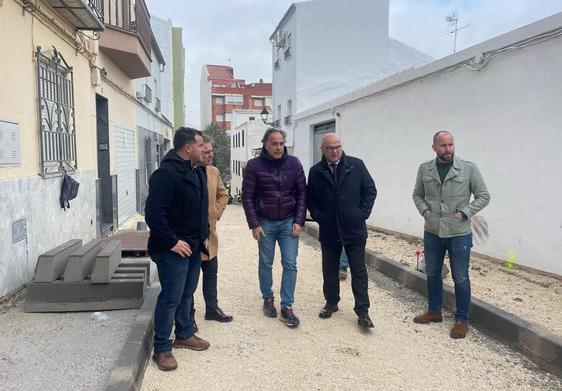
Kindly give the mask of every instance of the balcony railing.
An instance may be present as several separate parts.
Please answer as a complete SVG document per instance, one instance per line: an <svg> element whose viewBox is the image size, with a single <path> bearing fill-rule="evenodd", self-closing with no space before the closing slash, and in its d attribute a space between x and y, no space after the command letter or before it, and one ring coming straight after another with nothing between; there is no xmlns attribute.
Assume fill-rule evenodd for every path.
<svg viewBox="0 0 562 391"><path fill-rule="evenodd" d="M289 47L285 50L284 55L284 59L287 60L292 57L291 51L291 47Z"/></svg>
<svg viewBox="0 0 562 391"><path fill-rule="evenodd" d="M106 19L107 24L117 28L132 32L137 34L145 52L150 58L151 52L151 36L150 15L144 0L119 0L115 1L109 1L109 7Z"/></svg>
<svg viewBox="0 0 562 391"><path fill-rule="evenodd" d="M281 120L279 119L277 120L275 120L272 124L274 128L280 128L281 122Z"/></svg>
<svg viewBox="0 0 562 391"><path fill-rule="evenodd" d="M276 70L280 69L280 63L279 59L275 61L274 64L274 69Z"/></svg>
<svg viewBox="0 0 562 391"><path fill-rule="evenodd" d="M104 30L104 0L74 0L70 1L52 0L46 0L46 2L71 24L78 30L85 30L100 31ZM31 2L23 2L27 4Z"/></svg>
<svg viewBox="0 0 562 391"><path fill-rule="evenodd" d="M287 125L291 124L292 122L292 115L289 115L284 117L284 124Z"/></svg>

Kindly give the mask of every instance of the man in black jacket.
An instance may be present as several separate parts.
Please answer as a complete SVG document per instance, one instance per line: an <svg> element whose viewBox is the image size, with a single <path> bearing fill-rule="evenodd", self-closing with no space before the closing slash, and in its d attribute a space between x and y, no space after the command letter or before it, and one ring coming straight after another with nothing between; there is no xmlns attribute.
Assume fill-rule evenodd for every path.
<svg viewBox="0 0 562 391"><path fill-rule="evenodd" d="M323 290L326 304L319 314L320 318L329 318L338 308L340 286L339 281L339 265L342 248L346 250L352 277L352 289L355 301L354 310L358 317L358 324L365 329L375 327L369 316L368 276L365 261L365 247L367 236L366 220L370 215L377 193L374 182L362 160L344 154L339 138L333 133L328 133L323 137L321 149L323 155L322 160L310 169L308 180L307 205L312 218L319 223L319 239L321 244L322 254Z"/></svg>
<svg viewBox="0 0 562 391"><path fill-rule="evenodd" d="M209 347L209 343L194 335L193 324L189 316L192 297L198 283L201 260L200 251L206 252L209 233L208 222L208 202L206 182L202 170L195 166L201 163L201 151L203 140L201 132L190 128L179 128L174 135L174 149L169 151L162 161L160 167L151 175L149 183L149 193L146 203L145 218L150 230L148 245L149 254L157 266L161 289L156 305L154 319L154 327L155 331L153 359L160 370L173 370L177 368L177 363L171 352L172 342L169 338L175 320L175 339L172 347L204 350Z"/></svg>

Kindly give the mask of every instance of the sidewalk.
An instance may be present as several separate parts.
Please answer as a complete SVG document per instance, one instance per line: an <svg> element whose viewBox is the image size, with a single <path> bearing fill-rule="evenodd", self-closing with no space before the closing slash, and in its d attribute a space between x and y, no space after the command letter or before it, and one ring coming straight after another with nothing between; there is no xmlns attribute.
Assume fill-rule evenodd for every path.
<svg viewBox="0 0 562 391"><path fill-rule="evenodd" d="M303 234L299 250L299 274L294 308L301 321L301 326L291 330L278 320L266 318L261 313L261 301L257 277L257 246L246 225L241 206L229 206L218 227L221 240L219 256L219 301L222 308L235 317L231 324L205 321L203 300L199 289L196 296L199 336L210 341L211 347L205 352L174 350L179 366L178 370L168 373L160 372L151 361L146 370L142 389L146 391L188 389L279 389L334 390L371 389L400 390L419 389L536 390L557 390L562 388L562 380L540 370L526 358L474 329L465 340L452 340L448 335L452 320L450 313L443 323L428 326L413 324L412 317L425 308L425 299L376 272L370 271L371 316L376 324L372 332L362 332L357 326L349 280L342 282L340 310L327 320L319 319L318 312L323 305L320 251L317 241ZM274 291L278 300L281 265L277 258L274 267Z"/></svg>

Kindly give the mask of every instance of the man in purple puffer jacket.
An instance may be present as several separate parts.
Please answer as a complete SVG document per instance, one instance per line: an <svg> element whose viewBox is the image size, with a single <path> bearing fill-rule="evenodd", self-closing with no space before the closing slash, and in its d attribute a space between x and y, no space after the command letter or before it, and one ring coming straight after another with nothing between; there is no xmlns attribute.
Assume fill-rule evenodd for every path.
<svg viewBox="0 0 562 391"><path fill-rule="evenodd" d="M248 161L244 175L242 187L242 201L248 224L254 238L258 241L259 255L259 280L261 293L264 300L263 311L266 316L273 318L277 317L272 288L272 269L276 240L281 251L281 261L283 269L281 285L281 320L289 327L298 327L299 320L292 310L297 272L296 261L298 253L299 235L305 222L306 206L306 182L302 165L296 157L288 155L285 145L286 133L281 130L269 127L262 138L263 147L260 156Z"/></svg>

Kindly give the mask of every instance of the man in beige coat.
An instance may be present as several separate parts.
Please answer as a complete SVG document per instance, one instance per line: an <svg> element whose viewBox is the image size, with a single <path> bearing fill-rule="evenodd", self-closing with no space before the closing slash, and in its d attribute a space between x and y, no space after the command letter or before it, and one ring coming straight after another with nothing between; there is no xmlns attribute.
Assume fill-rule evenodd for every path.
<svg viewBox="0 0 562 391"><path fill-rule="evenodd" d="M209 215L209 226L210 232L208 250L209 255L201 253L202 287L206 308L205 319L223 322L228 322L232 321L233 317L224 313L218 306L217 291L217 280L218 262L217 258L218 248L218 237L216 229L216 225L226 207L228 199L227 191L221 179L219 170L215 167L211 165L213 157L213 140L205 134L203 138L202 157L202 168L206 174L209 203L208 211ZM195 308L193 303L191 311L191 318L193 322L195 331L197 331L197 325L194 318Z"/></svg>

